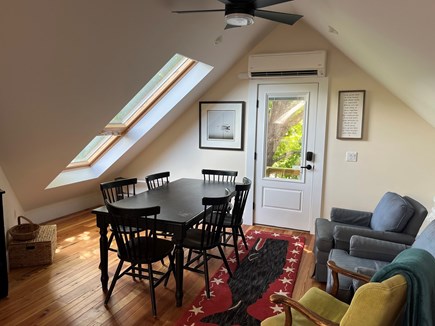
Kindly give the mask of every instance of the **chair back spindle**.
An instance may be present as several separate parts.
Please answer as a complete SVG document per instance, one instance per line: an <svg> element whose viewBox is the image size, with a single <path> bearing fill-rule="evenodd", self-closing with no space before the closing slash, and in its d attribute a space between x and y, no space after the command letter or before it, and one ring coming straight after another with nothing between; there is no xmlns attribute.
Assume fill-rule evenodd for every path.
<svg viewBox="0 0 435 326"><path fill-rule="evenodd" d="M105 182L100 184L100 189L102 193L104 201L111 203L113 203L122 199L136 195L136 190L137 178L121 178L116 180Z"/></svg>
<svg viewBox="0 0 435 326"><path fill-rule="evenodd" d="M165 172L157 173L146 176L145 179L149 190L155 189L155 188L163 186L169 183L169 180L170 172L168 171Z"/></svg>
<svg viewBox="0 0 435 326"><path fill-rule="evenodd" d="M215 246L220 243L220 239L223 227L223 223L225 218L230 197L230 195L226 195L228 196L215 198L209 197L205 197L202 199L202 203L204 206L204 213L203 226L201 236L201 247L206 248Z"/></svg>
<svg viewBox="0 0 435 326"><path fill-rule="evenodd" d="M225 170L221 170L203 169L202 172L204 180L204 181L213 182L228 182L235 183L238 172L236 171Z"/></svg>

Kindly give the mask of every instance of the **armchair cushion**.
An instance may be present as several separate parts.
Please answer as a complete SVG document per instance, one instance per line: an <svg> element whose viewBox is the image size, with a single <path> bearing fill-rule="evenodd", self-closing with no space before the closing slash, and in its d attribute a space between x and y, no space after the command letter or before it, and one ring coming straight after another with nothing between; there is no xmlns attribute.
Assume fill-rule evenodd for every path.
<svg viewBox="0 0 435 326"><path fill-rule="evenodd" d="M405 199L396 193L390 192L386 192L376 207L371 218L370 227L374 230L381 231L402 232L411 217L414 213L414 207Z"/></svg>
<svg viewBox="0 0 435 326"><path fill-rule="evenodd" d="M353 235L358 235L378 239L382 239L388 241L396 242L405 244L410 245L415 241L415 237L408 234L402 233L393 232L385 231L379 231L368 228L346 225L335 225L333 236L335 240L335 248L349 250L349 246L350 240Z"/></svg>
<svg viewBox="0 0 435 326"><path fill-rule="evenodd" d="M329 320L338 323L342 319L349 307L349 305L335 298L321 289L312 286L299 301L303 306L309 308L316 313ZM310 326L315 325L309 321L306 317L292 308L292 313L293 325L302 326ZM285 313L281 313L277 315L266 319L261 324L261 326L276 326L285 324Z"/></svg>
<svg viewBox="0 0 435 326"><path fill-rule="evenodd" d="M412 245L413 248L417 248L426 250L430 253L435 257L435 220L432 220L426 227L416 238L415 242Z"/></svg>
<svg viewBox="0 0 435 326"><path fill-rule="evenodd" d="M365 227L369 227L372 216L371 212L362 211L349 209L333 207L330 215L331 221L345 224L361 226Z"/></svg>
<svg viewBox="0 0 435 326"><path fill-rule="evenodd" d="M360 287L356 292L351 304L346 314L341 321L339 325L350 325L354 326L373 325L393 325L401 311L405 301L407 289L407 283L405 278L401 275L397 275L385 280L381 283L373 282L368 283ZM358 304L353 304L353 302L358 302Z"/></svg>
<svg viewBox="0 0 435 326"><path fill-rule="evenodd" d="M402 251L410 247L404 244L393 242L370 238L357 235L351 236L350 244L350 248L349 252L351 256L375 260L379 260L383 261L390 262Z"/></svg>

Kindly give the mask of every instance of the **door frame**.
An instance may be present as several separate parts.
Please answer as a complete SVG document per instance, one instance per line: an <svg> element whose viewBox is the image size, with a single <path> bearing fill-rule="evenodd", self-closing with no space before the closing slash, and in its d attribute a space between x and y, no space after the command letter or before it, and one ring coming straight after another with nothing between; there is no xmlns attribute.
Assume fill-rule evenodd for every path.
<svg viewBox="0 0 435 326"><path fill-rule="evenodd" d="M246 205L244 215L244 224L253 225L254 221L254 211L253 207L255 190L255 162L257 126L257 105L258 89L259 85L272 84L291 84L318 83L318 96L316 126L316 133L314 153L315 153L315 168L313 171L313 184L318 186L313 187L311 202L311 207L309 219L310 233L314 233L314 221L316 217L320 217L323 196L323 178L326 136L328 96L328 77L296 77L298 78L252 79L249 82L249 92L246 115L245 117L247 129L246 140L246 176L252 180L252 187Z"/></svg>

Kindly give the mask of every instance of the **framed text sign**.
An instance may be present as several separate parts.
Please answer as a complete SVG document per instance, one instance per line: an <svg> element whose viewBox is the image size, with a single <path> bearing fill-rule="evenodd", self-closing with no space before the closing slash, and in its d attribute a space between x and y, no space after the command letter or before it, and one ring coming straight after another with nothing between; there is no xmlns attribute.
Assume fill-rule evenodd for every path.
<svg viewBox="0 0 435 326"><path fill-rule="evenodd" d="M363 135L364 102L365 100L365 90L350 90L348 91L339 91L338 109L337 128L337 139L362 139Z"/></svg>
<svg viewBox="0 0 435 326"><path fill-rule="evenodd" d="M244 114L245 102L240 101L234 102L228 101L226 102L200 102L199 105L200 112L199 130L200 134L199 143L199 147L203 149L215 149L238 150L243 150L244 136Z"/></svg>

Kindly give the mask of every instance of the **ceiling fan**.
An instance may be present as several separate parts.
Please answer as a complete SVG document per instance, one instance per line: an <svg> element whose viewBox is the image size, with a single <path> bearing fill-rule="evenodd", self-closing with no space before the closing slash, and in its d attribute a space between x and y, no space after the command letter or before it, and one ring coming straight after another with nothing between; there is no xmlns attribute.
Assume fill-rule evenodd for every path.
<svg viewBox="0 0 435 326"><path fill-rule="evenodd" d="M225 29L250 25L254 23L254 17L259 17L281 23L292 25L302 17L301 15L278 12L263 10L258 9L260 8L266 7L281 3L292 1L293 0L217 0L225 5L224 9L193 10L173 11L173 13L185 14L192 13L215 12L225 12L225 19L226 25Z"/></svg>

